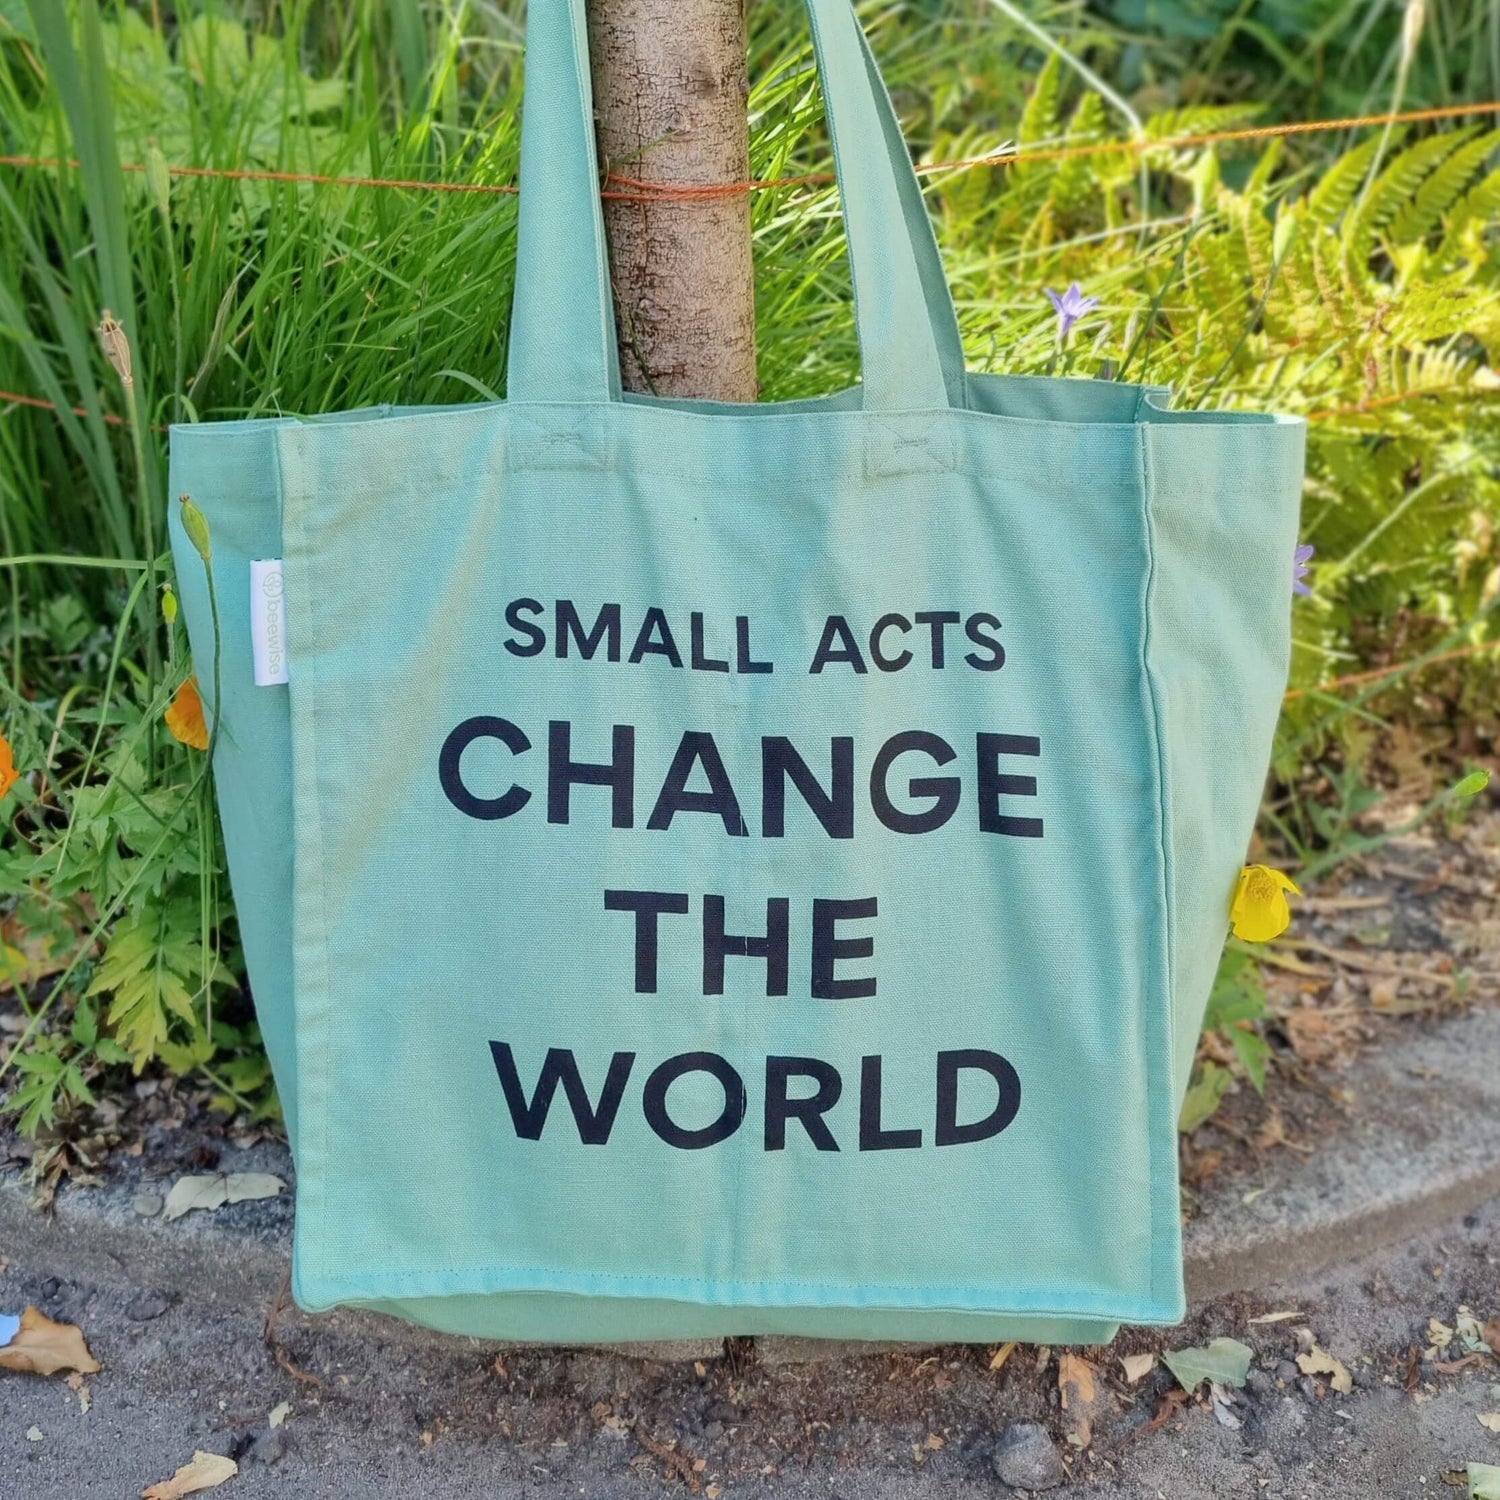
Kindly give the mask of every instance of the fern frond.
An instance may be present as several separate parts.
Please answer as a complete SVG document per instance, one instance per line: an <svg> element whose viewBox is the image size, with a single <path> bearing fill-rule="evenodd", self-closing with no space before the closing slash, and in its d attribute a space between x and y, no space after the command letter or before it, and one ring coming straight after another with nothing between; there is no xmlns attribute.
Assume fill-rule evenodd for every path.
<svg viewBox="0 0 1500 1500"><path fill-rule="evenodd" d="M1308 197L1308 215L1315 224L1326 227L1335 225L1354 201L1379 145L1379 137L1373 137L1343 155L1324 170L1317 184Z"/></svg>
<svg viewBox="0 0 1500 1500"><path fill-rule="evenodd" d="M1443 217L1469 186L1475 174L1500 143L1500 129L1467 141L1435 169L1416 193L1392 219L1388 233L1392 242L1398 245L1411 244L1424 238L1439 225ZM1460 138L1472 133L1466 130L1451 133Z"/></svg>
<svg viewBox="0 0 1500 1500"><path fill-rule="evenodd" d="M1468 132L1458 131L1434 135L1399 153L1381 173L1362 202L1345 224L1343 236L1347 253L1352 263L1362 267L1367 264L1377 235L1416 195L1422 183L1454 153L1467 137Z"/></svg>
<svg viewBox="0 0 1500 1500"><path fill-rule="evenodd" d="M1051 53L1036 79L1035 85L1023 111L1019 124L1017 138L1022 144L1035 143L1053 138L1060 132L1060 61L1056 53Z"/></svg>

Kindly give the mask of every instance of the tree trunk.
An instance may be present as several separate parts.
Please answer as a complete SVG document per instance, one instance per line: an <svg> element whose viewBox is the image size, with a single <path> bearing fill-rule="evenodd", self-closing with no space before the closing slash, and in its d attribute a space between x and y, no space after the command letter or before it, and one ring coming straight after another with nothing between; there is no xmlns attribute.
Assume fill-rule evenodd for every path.
<svg viewBox="0 0 1500 1500"><path fill-rule="evenodd" d="M704 185L743 181L748 175L746 0L588 0L589 28L599 152L605 168L623 176L672 185ZM643 203L606 199L605 209L623 378L626 388L665 396L751 402L758 396L749 195L742 193L718 199Z"/></svg>

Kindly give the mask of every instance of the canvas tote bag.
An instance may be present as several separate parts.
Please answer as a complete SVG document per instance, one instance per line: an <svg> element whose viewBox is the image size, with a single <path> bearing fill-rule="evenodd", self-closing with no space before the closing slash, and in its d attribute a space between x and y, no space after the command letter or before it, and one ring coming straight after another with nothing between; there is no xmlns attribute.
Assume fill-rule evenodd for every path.
<svg viewBox="0 0 1500 1500"><path fill-rule="evenodd" d="M592 130L583 0L531 0L518 276L505 403L174 428L172 482L208 515L222 624L216 640L199 559L173 520L182 600L204 688L219 651L222 723L215 775L250 976L293 1140L298 1176L294 1292L308 1309L360 1304L470 1335L567 1341L772 1332L910 1339L1100 1341L1120 1322L1167 1323L1183 1314L1175 1121L1267 764L1289 657L1290 572L1303 461L1303 425L1265 415L1167 411L1163 391L1117 383L968 375L934 240L893 112L848 0L809 0L854 269L862 384L825 400L746 407L648 399L620 392ZM272 610L290 681L256 686L251 622Z"/></svg>

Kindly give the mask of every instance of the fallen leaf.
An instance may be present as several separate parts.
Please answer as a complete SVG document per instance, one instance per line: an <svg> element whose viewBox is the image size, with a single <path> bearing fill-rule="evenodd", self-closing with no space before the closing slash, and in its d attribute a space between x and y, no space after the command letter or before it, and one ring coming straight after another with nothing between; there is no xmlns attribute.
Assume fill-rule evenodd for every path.
<svg viewBox="0 0 1500 1500"><path fill-rule="evenodd" d="M1210 1385L1211 1406L1216 1420L1219 1424L1233 1430L1240 1430L1244 1423L1231 1409L1227 1392L1215 1382Z"/></svg>
<svg viewBox="0 0 1500 1500"><path fill-rule="evenodd" d="M1156 1362L1156 1355L1149 1353L1121 1357L1121 1363L1127 1382L1133 1386L1150 1373Z"/></svg>
<svg viewBox="0 0 1500 1500"><path fill-rule="evenodd" d="M1481 1413L1477 1415L1478 1422L1490 1432L1500 1435L1500 1411Z"/></svg>
<svg viewBox="0 0 1500 1500"><path fill-rule="evenodd" d="M1350 1394L1353 1388L1352 1375L1342 1363L1315 1344L1311 1352L1298 1355L1296 1362L1300 1370L1306 1375L1325 1374L1331 1376L1332 1389L1341 1394Z"/></svg>
<svg viewBox="0 0 1500 1500"><path fill-rule="evenodd" d="M1500 1467L1486 1464L1471 1463L1466 1466L1469 1489L1469 1500L1500 1500Z"/></svg>
<svg viewBox="0 0 1500 1500"><path fill-rule="evenodd" d="M1192 1392L1206 1379L1229 1387L1240 1388L1244 1386L1252 1355L1250 1348L1237 1340L1222 1337L1212 1340L1208 1345L1163 1352L1162 1359L1185 1390Z"/></svg>
<svg viewBox="0 0 1500 1500"><path fill-rule="evenodd" d="M173 1186L168 1196L163 1213L164 1220L173 1221L195 1210L215 1210L228 1204L272 1198L280 1195L285 1189L285 1183L278 1177L261 1172L183 1176Z"/></svg>
<svg viewBox="0 0 1500 1500"><path fill-rule="evenodd" d="M38 1426L34 1425L27 1430L26 1437L29 1442L41 1442L45 1436Z"/></svg>
<svg viewBox="0 0 1500 1500"><path fill-rule="evenodd" d="M1190 1391L1178 1388L1166 1392L1160 1399L1157 1410L1143 1431L1148 1433L1157 1430L1186 1405L1190 1399Z"/></svg>
<svg viewBox="0 0 1500 1500"><path fill-rule="evenodd" d="M0 1369L49 1376L65 1370L88 1374L97 1372L103 1367L91 1356L81 1332L75 1325L55 1322L29 1305L22 1314L17 1332L0 1350Z"/></svg>
<svg viewBox="0 0 1500 1500"><path fill-rule="evenodd" d="M1454 1361L1437 1361L1433 1363L1433 1368L1436 1372L1447 1375L1455 1374L1475 1365L1485 1363L1485 1354L1477 1351Z"/></svg>
<svg viewBox="0 0 1500 1500"><path fill-rule="evenodd" d="M1483 1328L1483 1336L1485 1341L1496 1355L1500 1357L1500 1317L1493 1317L1487 1321Z"/></svg>
<svg viewBox="0 0 1500 1500"><path fill-rule="evenodd" d="M1089 1362L1074 1354L1065 1352L1059 1356L1058 1383L1063 1413L1066 1439L1071 1446L1081 1449L1089 1446L1092 1440L1092 1421L1099 1398L1094 1368Z"/></svg>
<svg viewBox="0 0 1500 1500"><path fill-rule="evenodd" d="M1455 1330L1436 1318L1429 1318L1428 1335L1430 1343L1440 1350L1445 1350L1454 1337Z"/></svg>
<svg viewBox="0 0 1500 1500"><path fill-rule="evenodd" d="M281 1426L292 1410L291 1403L283 1401L270 1411L268 1420L268 1424L271 1429L275 1429Z"/></svg>
<svg viewBox="0 0 1500 1500"><path fill-rule="evenodd" d="M179 1500L183 1497L221 1485L238 1473L238 1466L232 1459L199 1450L195 1453L191 1462L179 1468L171 1479L150 1486L142 1492L142 1500Z"/></svg>
<svg viewBox="0 0 1500 1500"><path fill-rule="evenodd" d="M936 1451L942 1449L946 1444L946 1440L942 1437L936 1434L929 1434L925 1440L925 1448L931 1451Z"/></svg>
<svg viewBox="0 0 1500 1500"><path fill-rule="evenodd" d="M1488 1353L1493 1352L1493 1347L1485 1336L1485 1332L1478 1320L1467 1307L1460 1307L1456 1320L1457 1334L1469 1352Z"/></svg>
<svg viewBox="0 0 1500 1500"><path fill-rule="evenodd" d="M1282 1310L1254 1317L1248 1320L1250 1325L1260 1325L1273 1324L1292 1320L1304 1316L1297 1310Z"/></svg>
<svg viewBox="0 0 1500 1500"><path fill-rule="evenodd" d="M999 1371L1018 1347L1016 1342L1012 1341L1000 1346L991 1357L989 1364L989 1371Z"/></svg>

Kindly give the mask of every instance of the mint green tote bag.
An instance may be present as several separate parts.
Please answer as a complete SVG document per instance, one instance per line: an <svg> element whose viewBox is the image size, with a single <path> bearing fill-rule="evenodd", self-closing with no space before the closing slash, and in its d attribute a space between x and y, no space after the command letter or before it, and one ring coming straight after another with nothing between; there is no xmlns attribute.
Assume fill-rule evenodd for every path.
<svg viewBox="0 0 1500 1500"><path fill-rule="evenodd" d="M1168 1323L1183 1315L1175 1122L1262 785L1288 664L1291 566L1303 462L1303 425L1253 413L1170 412L1159 388L967 374L942 268L901 134L849 0L809 0L851 248L862 384L823 400L742 408L621 394L592 131L583 0L531 0L518 270L505 403L174 428L172 479L208 516L221 618L216 638L199 559L173 519L182 600L204 688L220 652L218 794L251 981L293 1140L298 1180L294 1291L305 1308L363 1305L468 1335L563 1341L780 1333L895 1339L1102 1341L1119 1322ZM275 614L289 682L255 685L251 562L282 559Z"/></svg>

